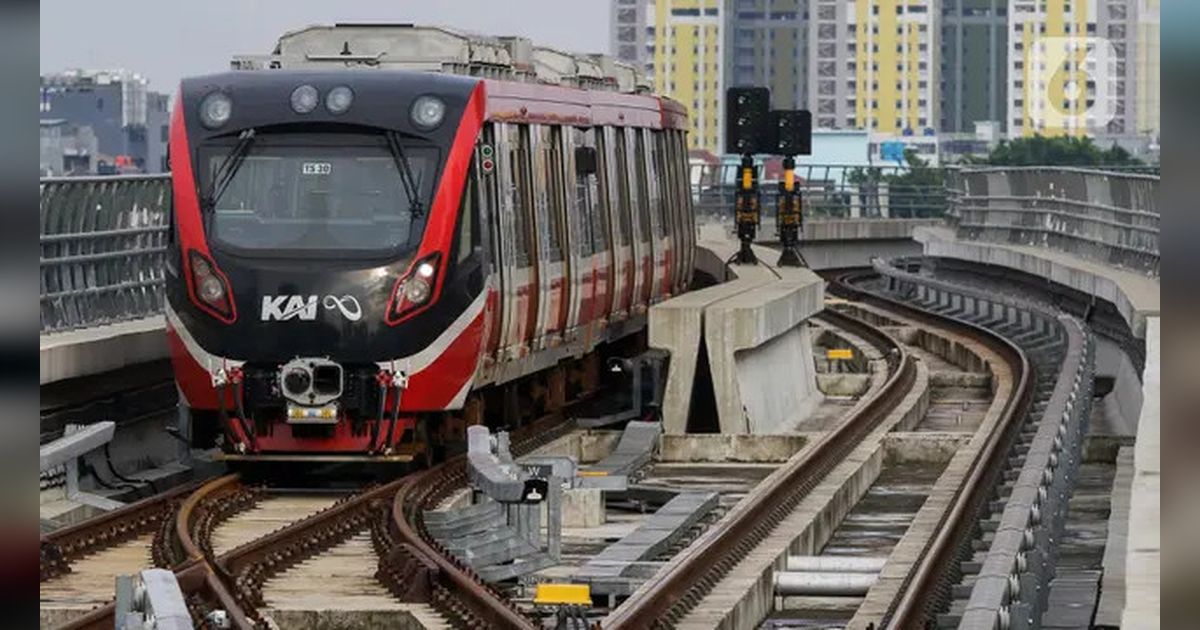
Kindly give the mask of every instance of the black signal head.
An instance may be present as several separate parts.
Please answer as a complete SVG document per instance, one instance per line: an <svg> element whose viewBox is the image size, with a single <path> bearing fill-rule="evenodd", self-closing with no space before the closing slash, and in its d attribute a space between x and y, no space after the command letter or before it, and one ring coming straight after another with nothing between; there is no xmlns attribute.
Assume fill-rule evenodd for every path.
<svg viewBox="0 0 1200 630"><path fill-rule="evenodd" d="M812 138L812 119L811 112L806 110L772 110L770 114L768 145L770 153L789 156L794 155L810 155Z"/></svg>
<svg viewBox="0 0 1200 630"><path fill-rule="evenodd" d="M736 87L727 89L726 98L726 152L736 154L749 154L763 152L767 149L770 93L768 88L756 87Z"/></svg>

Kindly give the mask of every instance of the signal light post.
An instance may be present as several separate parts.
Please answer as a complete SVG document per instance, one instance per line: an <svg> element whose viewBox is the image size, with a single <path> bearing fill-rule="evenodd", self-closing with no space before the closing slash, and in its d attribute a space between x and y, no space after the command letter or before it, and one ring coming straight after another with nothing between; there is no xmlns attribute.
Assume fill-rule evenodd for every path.
<svg viewBox="0 0 1200 630"><path fill-rule="evenodd" d="M752 249L752 244L757 234L761 214L757 172L754 162L754 153L764 153L784 156L784 181L780 182L776 213L782 251L778 266L807 266L799 250L799 236L802 229L802 206L800 193L795 181L795 155L811 155L812 121L810 112L803 110L770 110L770 91L765 87L735 87L726 91L726 152L742 155L735 200L735 222L741 249L730 260L739 264L757 264L757 258Z"/></svg>
<svg viewBox="0 0 1200 630"><path fill-rule="evenodd" d="M739 264L757 264L758 260L752 248L752 244L755 238L760 220L760 212L757 173L752 155L748 154L742 156L736 197L735 216L738 236L741 246L734 260Z"/></svg>
<svg viewBox="0 0 1200 630"><path fill-rule="evenodd" d="M802 205L800 193L796 186L794 169L795 163L793 156L788 156L783 159L784 179L780 182L777 209L777 228L779 233L782 252L777 266L807 266L799 250L799 236L802 230Z"/></svg>

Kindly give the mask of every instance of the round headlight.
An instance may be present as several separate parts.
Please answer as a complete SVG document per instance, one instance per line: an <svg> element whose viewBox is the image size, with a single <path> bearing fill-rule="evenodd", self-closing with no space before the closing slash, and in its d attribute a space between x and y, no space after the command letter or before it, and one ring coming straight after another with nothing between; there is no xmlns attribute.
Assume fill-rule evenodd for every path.
<svg viewBox="0 0 1200 630"><path fill-rule="evenodd" d="M353 91L348 87L344 86L340 86L332 89L328 94L326 98L326 106L329 111L334 114L340 114L346 112L351 106L353 99Z"/></svg>
<svg viewBox="0 0 1200 630"><path fill-rule="evenodd" d="M441 99L434 96L426 95L416 99L411 108L410 116L414 125L425 130L431 130L437 127L442 122L446 109L445 104Z"/></svg>
<svg viewBox="0 0 1200 630"><path fill-rule="evenodd" d="M205 97L201 103L200 110L200 116L202 124L209 129L216 129L229 121L232 113L232 102L229 96L220 92L214 92Z"/></svg>
<svg viewBox="0 0 1200 630"><path fill-rule="evenodd" d="M414 304L422 304L428 300L430 296L430 286L428 282L420 278L414 277L406 281L403 288L405 299Z"/></svg>
<svg viewBox="0 0 1200 630"><path fill-rule="evenodd" d="M301 114L305 114L314 110L318 106L319 97L317 89L310 85L301 85L292 92L290 99L292 109L297 113Z"/></svg>
<svg viewBox="0 0 1200 630"><path fill-rule="evenodd" d="M215 303L221 300L224 296L224 289L220 281L214 275L207 275L200 281L200 294L201 298L210 303Z"/></svg>

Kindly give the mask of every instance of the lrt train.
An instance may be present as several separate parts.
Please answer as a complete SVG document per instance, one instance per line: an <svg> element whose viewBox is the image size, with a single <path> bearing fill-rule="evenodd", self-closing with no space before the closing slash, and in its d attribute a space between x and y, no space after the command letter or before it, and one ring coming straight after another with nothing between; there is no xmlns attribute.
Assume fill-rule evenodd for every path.
<svg viewBox="0 0 1200 630"><path fill-rule="evenodd" d="M236 71L185 79L175 104L168 136L174 200L166 299L167 332L175 376L190 419L185 431L196 447L220 446L226 460L413 460L465 440L465 426L482 422L512 426L595 389L604 357L643 345L648 306L688 288L695 234L687 176L684 106L662 97L415 71L341 70Z"/></svg>

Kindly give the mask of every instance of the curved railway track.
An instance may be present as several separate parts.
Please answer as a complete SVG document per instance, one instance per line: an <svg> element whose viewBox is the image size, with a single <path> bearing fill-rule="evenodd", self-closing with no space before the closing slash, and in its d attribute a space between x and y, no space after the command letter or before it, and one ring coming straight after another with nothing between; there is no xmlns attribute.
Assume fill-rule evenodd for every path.
<svg viewBox="0 0 1200 630"><path fill-rule="evenodd" d="M270 578L368 529L380 563L376 576L399 601L428 602L460 627L486 628L505 627L533 628L534 624L468 568L448 554L424 529L423 512L466 484L465 456L347 496L321 511L219 555L213 552L212 535L218 526L253 506L267 490L245 485L237 473L177 489L42 538L42 581L70 572L71 561L157 529L152 555L154 565L174 570L195 621L201 622L214 613L226 617L231 628L264 627L267 621L261 616L263 584ZM558 415L551 415L514 432L511 448L515 455L527 452L563 435L571 426ZM115 604L110 602L69 622L63 628L112 629Z"/></svg>
<svg viewBox="0 0 1200 630"><path fill-rule="evenodd" d="M705 553L689 553L670 565L656 577L654 588L633 596L604 621L603 627L637 629L670 627L699 602L707 592L763 539L854 447L863 437L876 427L909 392L916 378L914 359L899 342L874 327L841 313L827 310L821 315L837 325L854 333L873 344L887 357L890 374L885 384L874 397L861 404L854 415L824 437L812 450L812 456L791 462L762 483L769 485L754 495L756 500L740 503L729 514L702 537Z"/></svg>

